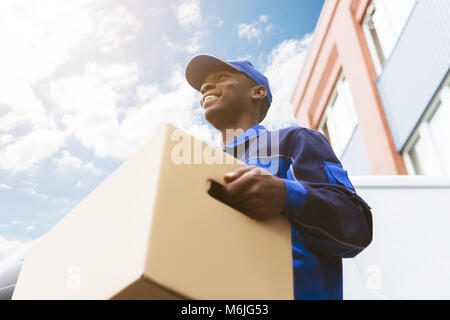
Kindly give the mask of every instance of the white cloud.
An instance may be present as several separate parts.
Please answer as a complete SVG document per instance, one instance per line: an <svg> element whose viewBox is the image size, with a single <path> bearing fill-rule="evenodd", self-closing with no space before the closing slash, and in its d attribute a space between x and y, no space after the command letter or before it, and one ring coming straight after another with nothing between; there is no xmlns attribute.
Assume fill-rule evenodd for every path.
<svg viewBox="0 0 450 320"><path fill-rule="evenodd" d="M122 91L134 90L137 70L131 65L115 69L123 71L115 73L116 77L105 77L101 66L86 68L82 75L56 80L51 83L50 95L56 103L61 114L62 123L66 126L67 133L77 138L86 148L94 151L97 156L125 159L156 132L165 122L169 121L183 128L189 128L193 121L194 114L193 109L198 103L196 92L189 86L185 80L183 71L180 66L173 66L170 81L163 86L151 83L138 85L135 89L138 105L124 109L117 108L118 103L125 97ZM119 114L122 118L119 123Z"/></svg>
<svg viewBox="0 0 450 320"><path fill-rule="evenodd" d="M266 23L268 20L269 16L267 15L262 15L259 17L259 21L263 23Z"/></svg>
<svg viewBox="0 0 450 320"><path fill-rule="evenodd" d="M198 34L196 35L195 35L189 39L183 44L181 44L175 43L167 39L166 38L166 42L167 46L178 51L185 52L192 54L193 54L199 51L201 47L200 46L200 35Z"/></svg>
<svg viewBox="0 0 450 320"><path fill-rule="evenodd" d="M142 100L140 105L126 111L126 116L119 129L120 137L116 142L122 146L117 146L117 150L122 150L122 156L128 155L139 146L146 141L164 124L168 121L184 129L189 130L193 125L196 116L200 119L200 108L198 104L199 99L197 94L187 83L185 79L183 69L177 65L172 68L170 81L163 87L168 87L168 90L164 90L160 87L152 84L137 89L141 96L146 96L145 100ZM149 88L153 95L147 95L143 94L144 88Z"/></svg>
<svg viewBox="0 0 450 320"><path fill-rule="evenodd" d="M268 64L263 73L268 77L273 97L273 101L266 118L262 123L272 129L284 127L295 124L292 105L290 101L292 95L306 57L307 52L313 36L309 34L302 39L295 39L285 40L273 49L269 55Z"/></svg>
<svg viewBox="0 0 450 320"><path fill-rule="evenodd" d="M246 54L242 56L240 56L236 59L239 60L246 60L250 61L252 60L252 56L250 54Z"/></svg>
<svg viewBox="0 0 450 320"><path fill-rule="evenodd" d="M261 27L260 27L259 23L249 24L243 24L245 23L238 25L238 32L239 38L247 37L250 40L254 38L258 40L260 40L262 33Z"/></svg>
<svg viewBox="0 0 450 320"><path fill-rule="evenodd" d="M74 136L88 149L93 149L98 156L102 157L119 154L122 150L112 151L108 149L116 147L117 141L123 140L120 136L119 113L126 112L118 108L117 104L126 98L126 90L133 86L139 77L139 70L135 64L117 64L99 65L95 63L87 63L83 74L51 81L49 94L56 104L61 121L65 126L67 134Z"/></svg>
<svg viewBox="0 0 450 320"><path fill-rule="evenodd" d="M65 149L62 153L62 157L53 159L54 162L61 168L67 167L76 168L80 168L82 165L82 160L79 158L73 156L66 150Z"/></svg>
<svg viewBox="0 0 450 320"><path fill-rule="evenodd" d="M26 227L26 231L32 231L36 228L32 225L30 225Z"/></svg>
<svg viewBox="0 0 450 320"><path fill-rule="evenodd" d="M96 37L101 45L101 50L105 52L111 52L122 46L126 43L135 39L141 28L141 25L134 15L133 15L123 6L115 6L112 11L101 11L97 19Z"/></svg>
<svg viewBox="0 0 450 320"><path fill-rule="evenodd" d="M93 20L87 13L85 9L86 1L76 1L65 2L54 0L45 0L37 2L23 0L3 1L0 10L0 34L3 41L9 45L2 46L0 63L3 76L8 73L8 77L2 77L2 80L13 78L15 82L22 79L28 83L49 75L59 66L70 59L70 50L76 47L82 42L83 38L93 30Z"/></svg>
<svg viewBox="0 0 450 320"><path fill-rule="evenodd" d="M2 134L4 135L0 135L0 145L5 145L9 143L13 140L13 136L10 134Z"/></svg>
<svg viewBox="0 0 450 320"><path fill-rule="evenodd" d="M158 84L152 84L148 85L142 84L144 85L139 85L136 89L136 95L140 104L144 103L150 100L159 92L160 88Z"/></svg>
<svg viewBox="0 0 450 320"><path fill-rule="evenodd" d="M85 75L94 78L100 82L105 83L115 88L120 88L129 86L134 84L138 81L139 77L139 69L136 63L114 63L101 65L97 63L92 62L85 64Z"/></svg>
<svg viewBox="0 0 450 320"><path fill-rule="evenodd" d="M198 98L195 92L185 81L183 71L178 65L173 68L171 80L165 85L147 83L138 85L141 77L137 63L86 63L80 74L76 75L54 77L55 70L72 60L72 52L82 44L104 52L111 52L136 37L142 25L123 5L103 10L94 10L96 1L81 0L68 2L45 0L31 4L25 0L19 0L13 3L0 2L0 36L9 44L0 51L0 104L2 108L0 115L0 130L5 132L0 135L0 169L9 170L13 172L36 169L41 161L59 154L54 160L58 166L90 170L95 174L101 174L92 162L86 163L70 154L68 150L59 153L69 137L74 137L85 147L100 157L112 157L124 159L155 132L168 119L186 129L192 128L203 135L208 133L192 124L201 112L193 107L198 105ZM183 26L202 21L199 1L180 2L176 12L179 20ZM197 32L194 36L176 48L192 54L200 49L201 32ZM44 84L46 104L37 96L34 86L38 82ZM21 190L42 198L48 197L36 191L37 185L30 185ZM128 106L124 104L132 94L136 94L136 106ZM19 127L24 129L18 137L11 132ZM222 24L223 20L217 20L217 24Z"/></svg>
<svg viewBox="0 0 450 320"><path fill-rule="evenodd" d="M176 8L176 16L178 21L182 26L186 26L191 24L195 24L201 22L202 18L199 0L181 0L179 5Z"/></svg>
<svg viewBox="0 0 450 320"><path fill-rule="evenodd" d="M57 152L64 142L64 135L54 126L47 128L36 128L23 137L19 138L16 143L10 144L0 150L0 168L15 172L23 170L28 170L37 168L37 164L42 160L47 158Z"/></svg>
<svg viewBox="0 0 450 320"><path fill-rule="evenodd" d="M83 185L82 181L78 181L76 184L76 187L79 188Z"/></svg>
<svg viewBox="0 0 450 320"><path fill-rule="evenodd" d="M3 237L0 234L0 261L14 252L18 249L24 247L26 244L19 241L11 240L7 240Z"/></svg>
<svg viewBox="0 0 450 320"><path fill-rule="evenodd" d="M56 163L59 169L62 170L66 168L80 169L84 169L90 171L95 175L98 176L102 174L104 172L100 169L96 168L94 164L91 162L83 163L83 160L77 157L71 155L69 151L65 150L64 150L61 157L59 158L54 158L52 162Z"/></svg>
<svg viewBox="0 0 450 320"><path fill-rule="evenodd" d="M243 23L239 24L238 29L238 34L239 38L246 38L249 40L256 39L260 44L264 30L268 32L273 28L272 24L267 24L269 19L269 15L260 15L258 20L250 24Z"/></svg>
<svg viewBox="0 0 450 320"><path fill-rule="evenodd" d="M224 23L224 21L221 17L217 16L213 17L212 16L213 24L214 22L215 26L220 27L222 27Z"/></svg>
<svg viewBox="0 0 450 320"><path fill-rule="evenodd" d="M196 37L192 37L185 46L185 49L187 52L192 54L198 52L200 49L199 39Z"/></svg>
<svg viewBox="0 0 450 320"><path fill-rule="evenodd" d="M48 196L44 194L42 194L36 191L36 190L39 186L38 184L30 181L26 181L28 182L25 182L25 186L20 188L20 190L33 196L46 200L48 199Z"/></svg>
<svg viewBox="0 0 450 320"><path fill-rule="evenodd" d="M268 23L270 24L266 25L265 30L266 33L269 33L274 27L272 23Z"/></svg>
<svg viewBox="0 0 450 320"><path fill-rule="evenodd" d="M10 190L12 188L10 186L6 184L0 183L0 189Z"/></svg>
<svg viewBox="0 0 450 320"><path fill-rule="evenodd" d="M83 169L85 169L91 171L94 175L99 176L103 174L103 170L95 167L96 166L92 163L94 162L88 162L83 165Z"/></svg>
<svg viewBox="0 0 450 320"><path fill-rule="evenodd" d="M0 135L0 145L4 147L0 151L0 169L9 170L13 172L36 169L41 161L54 155L64 144L66 139L72 132L68 132L56 124L61 120L62 112L49 103L45 105L37 96L34 87L36 83L52 76L57 69L72 60L72 52L74 48L92 46L100 51L109 52L134 39L139 31L141 26L135 17L123 6L117 6L104 10L96 10L95 5L103 0L75 0L71 1L47 0L32 2L26 0L0 1L0 37L6 44L0 51L0 105L2 109L0 116L0 130L5 132ZM86 65L85 73L93 79L105 82L112 88L126 87L136 82L139 75L137 65L110 64L106 66ZM18 127L27 129L20 136L16 136L11 132ZM101 109L102 101L98 101L96 107ZM117 94L113 99L122 97ZM72 97L77 101L77 97Z"/></svg>

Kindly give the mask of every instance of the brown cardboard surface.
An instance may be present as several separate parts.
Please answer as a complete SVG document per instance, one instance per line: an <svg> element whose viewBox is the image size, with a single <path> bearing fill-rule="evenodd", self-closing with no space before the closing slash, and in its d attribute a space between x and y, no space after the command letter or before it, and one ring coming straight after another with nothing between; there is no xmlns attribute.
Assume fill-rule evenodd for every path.
<svg viewBox="0 0 450 320"><path fill-rule="evenodd" d="M208 178L223 183L223 175L227 172L246 165L217 149L215 154L231 164L208 164L209 158L199 159L194 150L203 150L203 156L211 153L213 149L173 126L169 124L113 173L32 247L25 260L14 294L13 299L209 299L293 299L293 280L290 223L281 216L265 222L255 221L208 195ZM185 158L202 164L186 163L176 164L173 159L184 153L180 152L181 141L191 141L188 147L192 155Z"/></svg>

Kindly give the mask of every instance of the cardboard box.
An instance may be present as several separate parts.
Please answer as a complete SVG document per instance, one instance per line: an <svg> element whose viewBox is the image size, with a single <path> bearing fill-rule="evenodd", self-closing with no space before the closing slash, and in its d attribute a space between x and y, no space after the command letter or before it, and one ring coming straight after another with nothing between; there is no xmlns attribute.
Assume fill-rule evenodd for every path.
<svg viewBox="0 0 450 320"><path fill-rule="evenodd" d="M246 165L219 150L215 150L172 125L166 125L162 130L114 172L31 248L25 261L12 299L262 299L293 299L293 277L290 223L281 216L265 222L255 221L212 197L208 192L210 179L223 183L223 174ZM225 161L220 165L220 156Z"/></svg>

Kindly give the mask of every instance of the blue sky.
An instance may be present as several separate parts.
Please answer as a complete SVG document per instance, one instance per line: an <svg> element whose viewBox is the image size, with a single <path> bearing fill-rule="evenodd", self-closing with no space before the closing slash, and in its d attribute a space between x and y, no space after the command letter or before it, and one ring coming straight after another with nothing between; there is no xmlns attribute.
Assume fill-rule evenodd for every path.
<svg viewBox="0 0 450 320"><path fill-rule="evenodd" d="M248 59L269 77L274 98L269 114L263 124L272 129L295 124L289 99L304 61L324 0L240 1L84 0L63 1L57 0L17 0L0 2L0 36L3 40L0 63L0 259L19 246L44 234L167 122L171 122L207 142L219 146L219 135L204 119L198 104L199 96L184 80L184 69L190 58L199 53L208 53L227 59Z"/></svg>

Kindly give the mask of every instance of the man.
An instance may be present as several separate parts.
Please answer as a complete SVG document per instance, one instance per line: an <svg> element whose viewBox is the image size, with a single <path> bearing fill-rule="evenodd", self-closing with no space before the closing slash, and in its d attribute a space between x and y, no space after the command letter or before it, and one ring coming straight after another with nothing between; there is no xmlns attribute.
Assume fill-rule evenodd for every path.
<svg viewBox="0 0 450 320"><path fill-rule="evenodd" d="M268 79L247 61L224 61L209 55L198 55L191 60L186 69L186 78L192 87L202 93L201 103L205 117L222 135L224 150L250 166L226 174L224 187L228 203L250 217L263 220L282 214L291 222L294 286L294 299L343 299L342 275L342 258L354 257L372 241L372 220L370 208L356 193L346 173L325 137L319 132L301 127L292 127L270 132L259 123L263 120L272 101ZM229 135L240 130L241 134Z"/></svg>

